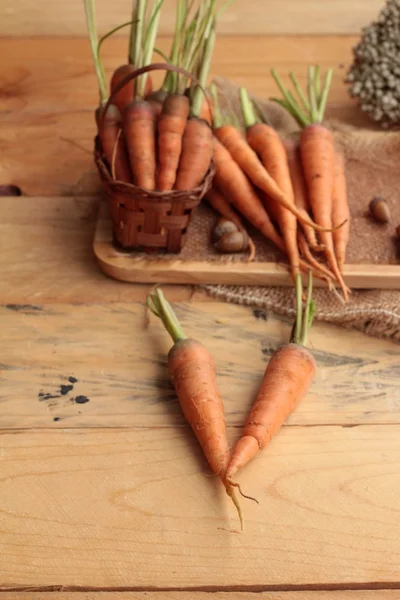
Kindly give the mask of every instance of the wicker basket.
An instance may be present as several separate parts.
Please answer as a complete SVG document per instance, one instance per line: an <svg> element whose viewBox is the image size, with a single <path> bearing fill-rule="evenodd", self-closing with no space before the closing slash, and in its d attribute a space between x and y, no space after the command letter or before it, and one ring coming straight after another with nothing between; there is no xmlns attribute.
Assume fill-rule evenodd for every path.
<svg viewBox="0 0 400 600"><path fill-rule="evenodd" d="M190 191L184 191L152 192L136 186L113 180L106 162L102 153L99 141L96 136L95 143L95 162L107 196L113 227L114 240L117 245L127 250L140 249L148 251L152 249L163 249L171 253L179 253L183 247L186 239L188 226L193 212L209 189L215 172L214 165L212 164L201 186Z"/></svg>

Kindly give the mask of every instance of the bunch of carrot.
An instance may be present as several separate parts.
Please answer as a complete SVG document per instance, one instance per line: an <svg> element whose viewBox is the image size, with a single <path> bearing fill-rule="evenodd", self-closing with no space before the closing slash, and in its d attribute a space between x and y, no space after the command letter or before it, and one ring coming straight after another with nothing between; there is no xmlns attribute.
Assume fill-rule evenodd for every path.
<svg viewBox="0 0 400 600"><path fill-rule="evenodd" d="M240 91L241 106L245 130L244 134L236 123L219 109L216 87L212 85L214 136L214 158L216 173L211 191L207 194L207 200L217 213L244 228L240 216L275 244L287 257L294 280L301 271L306 272L311 269L315 277L326 280L331 290L337 282L343 291L343 297L347 300L349 291L343 280L342 272L349 233L349 216L343 158L335 149L332 135L322 122L331 76L328 71L324 87L320 93L319 70L310 69L309 101L293 76L299 96L310 111L309 117L303 117L303 110L295 106L294 96L285 90L275 72L273 74L285 95L285 101L277 100L296 117L301 116L303 129L299 146L289 140L283 140L273 128L259 118L259 113L243 87ZM324 252L327 260L327 265L317 259L313 252Z"/></svg>
<svg viewBox="0 0 400 600"><path fill-rule="evenodd" d="M183 413L194 433L213 472L219 477L237 509L243 529L242 511L235 493L236 487L247 498L234 478L240 469L249 463L272 439L306 393L315 375L315 360L306 347L308 333L313 319L314 305L312 298L312 277L310 272L306 303L303 311L302 300L302 286L300 274L296 278L296 318L290 342L280 347L273 355L266 369L255 401L249 415L240 438L230 453L227 435L223 401L218 390L215 362L209 352L200 342L186 337L174 312L160 289L149 294L146 305L162 322L174 343L168 355L168 369Z"/></svg>
<svg viewBox="0 0 400 600"><path fill-rule="evenodd" d="M151 191L192 190L202 183L211 165L213 148L209 102L205 95L205 88L216 37L216 23L221 10L216 8L216 0L203 0L198 2L182 0L177 1L175 33L169 58L155 47L158 27L163 0L134 0L131 27L130 48L128 61L113 72L108 92L104 71L100 58L100 48L105 36L98 43L95 23L94 0L84 0L93 57L99 84L100 105L96 112L98 135L103 153L113 179ZM154 91L150 72L158 68L167 71L163 84L159 90ZM166 59L166 63L151 63L155 51ZM231 0L221 8L225 9Z"/></svg>

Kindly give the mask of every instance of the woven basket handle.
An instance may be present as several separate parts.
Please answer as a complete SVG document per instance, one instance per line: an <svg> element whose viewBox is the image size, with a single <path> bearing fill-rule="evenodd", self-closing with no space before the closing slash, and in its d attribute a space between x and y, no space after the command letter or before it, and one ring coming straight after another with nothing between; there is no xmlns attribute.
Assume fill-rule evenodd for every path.
<svg viewBox="0 0 400 600"><path fill-rule="evenodd" d="M108 108L112 102L113 97L124 87L131 81L141 75L156 70L163 70L173 72L184 75L188 78L201 89L206 99L211 115L212 113L212 107L210 101L204 88L193 74L192 74L185 69L168 63L153 63L153 64L142 67L125 76L117 85L112 92L105 105L104 110L102 112L101 121L103 122Z"/></svg>

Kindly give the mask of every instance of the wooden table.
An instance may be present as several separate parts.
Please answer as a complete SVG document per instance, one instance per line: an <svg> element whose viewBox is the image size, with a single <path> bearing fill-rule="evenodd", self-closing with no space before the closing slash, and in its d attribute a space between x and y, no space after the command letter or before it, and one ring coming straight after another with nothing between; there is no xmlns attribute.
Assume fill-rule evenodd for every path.
<svg viewBox="0 0 400 600"><path fill-rule="evenodd" d="M400 597L400 525L399 516L400 431L399 346L323 325L314 326L311 338L319 370L313 389L266 452L242 473L241 481L246 490L258 498L261 504L244 503L245 532L239 535L235 511L209 471L181 415L166 373L167 336L153 319L147 329L143 304L147 286L122 284L103 277L93 258L91 244L98 202L98 183L92 160L93 106L96 102L95 83L87 43L81 39L1 39L0 53L8 59L2 67L0 183L19 185L25 196L0 199L1 406L0 419L0 589L3 600L248 600L358 600L371 599L394 600ZM290 323L262 311L214 302L189 288L165 288L187 332L205 341L216 359L232 444L237 438L272 349L288 338ZM366 123L341 83L355 37L226 37L218 45L213 71L241 83L263 96L274 92L266 67L273 63L283 72L293 68L301 75L310 61L337 68L329 112L349 122ZM123 40L110 41L106 56L109 69L123 53Z"/></svg>

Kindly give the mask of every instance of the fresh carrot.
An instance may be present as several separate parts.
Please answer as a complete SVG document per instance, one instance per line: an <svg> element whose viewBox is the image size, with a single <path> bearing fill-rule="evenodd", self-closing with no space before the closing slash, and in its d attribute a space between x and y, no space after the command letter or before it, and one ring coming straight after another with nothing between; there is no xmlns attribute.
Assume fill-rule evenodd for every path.
<svg viewBox="0 0 400 600"><path fill-rule="evenodd" d="M255 456L267 446L307 392L315 376L316 366L313 355L306 347L308 332L312 322L315 308L312 299L312 277L310 271L306 305L302 315L302 293L301 276L296 277L296 321L290 343L281 346L272 356L266 368L262 382L255 401L248 417L241 437L233 449L226 475L227 482L233 486L240 487L234 480L239 470L249 463Z"/></svg>
<svg viewBox="0 0 400 600"><path fill-rule="evenodd" d="M346 250L349 239L350 231L350 224L351 218L347 195L347 185L345 171L344 156L338 151L335 152L335 163L332 206L332 222L333 226L345 220L345 224L339 229L333 232L333 238L336 256L339 268L342 272L346 257Z"/></svg>
<svg viewBox="0 0 400 600"><path fill-rule="evenodd" d="M145 96L145 100L151 104L154 113L157 120L161 114L163 106L164 101L168 96L168 92L161 89L159 90L153 91L149 94Z"/></svg>
<svg viewBox="0 0 400 600"><path fill-rule="evenodd" d="M132 78L129 82L113 95L113 102L122 114L127 105L133 101L135 94L136 82ZM117 68L113 73L110 84L110 93L112 94L120 82L128 75L136 70L135 64L124 64ZM150 75L146 81L145 96L151 94L152 90L152 81Z"/></svg>
<svg viewBox="0 0 400 600"><path fill-rule="evenodd" d="M154 130L155 132L155 116L150 104L144 100L140 99L136 99L125 108L123 115L123 129L127 147L134 184L148 190L154 190L156 183L156 148Z"/></svg>
<svg viewBox="0 0 400 600"><path fill-rule="evenodd" d="M248 260L249 262L254 260L256 251L254 243L248 234L239 216L229 201L215 185L206 193L206 199L210 205L220 216L224 217L236 225L238 230L245 233L248 237L249 247L249 253Z"/></svg>
<svg viewBox="0 0 400 600"><path fill-rule="evenodd" d="M305 181L301 163L301 159L298 146L292 140L285 140L284 144L286 149L288 164L293 188L295 203L298 209L304 213L309 214L310 209L307 190L307 186ZM323 250L317 239L315 229L302 223L302 227L307 241L310 248L315 251L319 251Z"/></svg>
<svg viewBox="0 0 400 600"><path fill-rule="evenodd" d="M285 148L281 139L276 131L265 123L258 123L254 111L246 90L242 87L240 93L242 112L246 130L246 136L249 146L258 156L263 166L276 183L286 199L291 205L295 207L294 195ZM295 280L300 271L300 260L297 242L297 220L294 214L279 203L277 207L277 219L281 233L283 237L292 275Z"/></svg>
<svg viewBox="0 0 400 600"><path fill-rule="evenodd" d="M307 112L304 112L291 93L286 90L275 70L271 71L285 99L281 104L286 104L287 110L294 115L302 126L300 141L300 152L304 175L307 186L309 202L315 221L324 228L318 231L319 238L324 247L324 252L328 263L333 273L341 286L344 298L347 302L349 291L344 281L336 259L333 242L332 208L334 175L335 149L334 139L330 130L322 124L327 98L332 77L332 70L327 71L322 92L320 84L319 71L310 66L308 73L308 101L294 76L292 78L302 103L307 106ZM342 222L339 227L343 226Z"/></svg>
<svg viewBox="0 0 400 600"><path fill-rule="evenodd" d="M228 150L219 142L217 138L214 138L214 146L213 159L215 164L216 172L214 178L214 182L226 197L245 218L268 239L272 241L284 254L285 248L282 238L277 231L271 221L261 201L253 187L239 166L232 157Z"/></svg>
<svg viewBox="0 0 400 600"><path fill-rule="evenodd" d="M229 446L227 438L223 402L217 384L215 363L210 353L200 342L186 337L171 306L165 298L161 290L157 289L147 297L147 305L150 311L161 320L174 343L168 354L168 371L173 384L183 413L197 439L212 470L220 478L237 509L242 524L242 518L240 506L231 486L226 483L225 475L229 461Z"/></svg>
<svg viewBox="0 0 400 600"><path fill-rule="evenodd" d="M101 147L110 169L111 174L116 180L128 183L132 180L128 159L124 142L120 135L121 129L121 115L117 107L110 103L105 114L101 107L98 111L98 130Z"/></svg>
<svg viewBox="0 0 400 600"><path fill-rule="evenodd" d="M163 191L172 190L176 180L176 176L181 154L183 142L183 138L189 113L189 99L184 95L178 94L168 95L163 104L162 111L157 123L158 135L158 151L159 167L157 181L157 189Z"/></svg>

